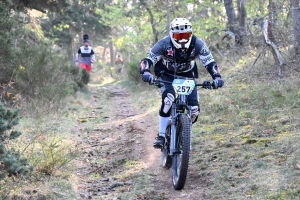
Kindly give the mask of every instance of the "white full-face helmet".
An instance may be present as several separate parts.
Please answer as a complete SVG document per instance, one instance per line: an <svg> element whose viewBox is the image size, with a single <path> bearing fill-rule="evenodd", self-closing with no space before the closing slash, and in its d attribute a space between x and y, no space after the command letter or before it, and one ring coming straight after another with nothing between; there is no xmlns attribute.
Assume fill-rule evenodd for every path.
<svg viewBox="0 0 300 200"><path fill-rule="evenodd" d="M192 31L192 26L190 22L187 19L183 18L176 18L171 22L170 26L170 30L169 32L171 40L175 48L189 48L190 45L193 32Z"/></svg>

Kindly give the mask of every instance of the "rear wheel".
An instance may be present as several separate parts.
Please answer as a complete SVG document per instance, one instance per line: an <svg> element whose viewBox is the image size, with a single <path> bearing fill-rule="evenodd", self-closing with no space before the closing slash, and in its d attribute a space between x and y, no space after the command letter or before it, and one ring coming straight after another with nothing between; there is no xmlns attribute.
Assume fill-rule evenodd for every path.
<svg viewBox="0 0 300 200"><path fill-rule="evenodd" d="M170 153L170 142L171 130L171 126L170 123L167 127L166 132L166 142L163 148L162 149L162 154L163 168L167 169L171 168L172 164L172 158L169 153Z"/></svg>
<svg viewBox="0 0 300 200"><path fill-rule="evenodd" d="M183 189L183 188L185 184L187 174L189 161L190 147L190 140L191 126L192 124L190 119L187 115L183 114L181 114L178 119L177 127L176 129L177 133L176 144L176 148L177 152L174 155L172 161L173 159L173 183L174 189L179 190Z"/></svg>

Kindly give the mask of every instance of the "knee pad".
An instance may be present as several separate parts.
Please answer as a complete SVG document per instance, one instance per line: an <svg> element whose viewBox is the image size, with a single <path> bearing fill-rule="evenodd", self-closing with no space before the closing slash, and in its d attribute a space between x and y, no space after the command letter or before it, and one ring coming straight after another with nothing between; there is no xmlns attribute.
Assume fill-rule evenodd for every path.
<svg viewBox="0 0 300 200"><path fill-rule="evenodd" d="M192 123L196 122L199 114L199 110L200 111L198 106L192 106L191 109L191 117Z"/></svg>
<svg viewBox="0 0 300 200"><path fill-rule="evenodd" d="M162 109L163 113L167 114L172 106L172 104L175 99L173 95L174 94L168 93L167 92L167 96L164 98L163 103L163 107Z"/></svg>
<svg viewBox="0 0 300 200"><path fill-rule="evenodd" d="M165 117L169 117L171 112L172 103L174 102L175 98L173 94L169 92L163 92L162 98L162 102L161 107L159 113L160 116Z"/></svg>

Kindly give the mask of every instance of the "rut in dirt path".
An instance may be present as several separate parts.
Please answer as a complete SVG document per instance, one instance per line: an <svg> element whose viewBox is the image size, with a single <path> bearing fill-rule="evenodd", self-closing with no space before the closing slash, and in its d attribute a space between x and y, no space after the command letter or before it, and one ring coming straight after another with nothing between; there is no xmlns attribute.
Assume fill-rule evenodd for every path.
<svg viewBox="0 0 300 200"><path fill-rule="evenodd" d="M125 177L130 176L130 169L123 166L125 165L134 165L137 161L140 168L147 168L146 164L139 161L146 155L146 150L142 144L144 137L145 130L141 127L146 126L150 127L145 122L144 118L147 114L142 114L137 110L132 107L128 94L123 87L113 85L109 85L98 89L91 88L92 97L87 115L91 118L99 116L106 121L102 122L80 123L78 129L78 141L82 154L78 160L77 173L79 182L78 187L79 199L99 199L114 198L115 188L124 186L128 192L134 186L134 182ZM90 127L89 126L95 127L92 131L87 131ZM103 102L103 93L106 99ZM105 113L101 112L105 109ZM142 126L137 125L142 123Z"/></svg>
<svg viewBox="0 0 300 200"><path fill-rule="evenodd" d="M77 141L82 155L78 158L76 168L78 180L77 187L79 199L180 199L184 198L191 199L198 199L197 194L191 193L194 188L187 186L186 189L179 192L173 190L171 170L166 170L161 167L161 154L160 150L154 149L152 145L158 129L157 124L157 116L152 113L148 113L139 108L137 103L133 103L129 92L121 86L115 85L108 85L98 88L90 87L92 97L86 109L86 114L90 120L86 123L79 122L77 129L78 134Z"/></svg>

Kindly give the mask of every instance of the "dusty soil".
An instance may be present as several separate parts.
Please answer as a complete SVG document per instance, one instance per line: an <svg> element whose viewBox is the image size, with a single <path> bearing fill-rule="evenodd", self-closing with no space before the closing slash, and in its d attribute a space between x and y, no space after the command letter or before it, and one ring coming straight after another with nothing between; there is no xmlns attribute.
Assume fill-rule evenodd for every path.
<svg viewBox="0 0 300 200"><path fill-rule="evenodd" d="M81 155L78 159L76 168L78 180L75 187L78 191L78 199L185 199L200 199L205 198L205 185L209 184L190 167L190 169L185 188L181 191L174 191L172 184L172 179L171 170L166 170L161 167L161 150L153 149L152 144L157 133L158 127L157 117L152 113L143 112L143 110L137 108L138 104L132 101L131 94L124 87L117 85L107 85L99 87L90 87L92 97L86 109L86 115L78 119L77 136L77 141L79 149L81 149Z"/></svg>

